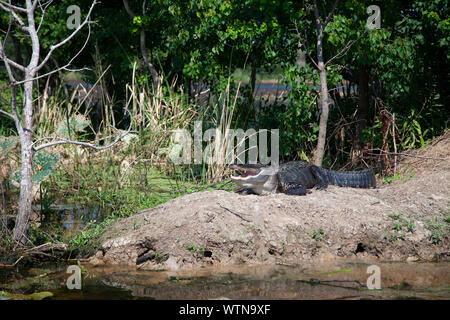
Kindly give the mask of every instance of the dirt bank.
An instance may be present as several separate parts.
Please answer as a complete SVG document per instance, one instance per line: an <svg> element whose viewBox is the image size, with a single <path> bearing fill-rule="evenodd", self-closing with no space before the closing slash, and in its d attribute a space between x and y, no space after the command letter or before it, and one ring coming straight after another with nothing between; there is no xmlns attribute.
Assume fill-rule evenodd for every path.
<svg viewBox="0 0 450 320"><path fill-rule="evenodd" d="M407 158L397 167L403 178L389 183L380 183L377 189L355 189L330 186L326 191L314 190L306 196L289 196L282 194L274 194L265 196L243 195L221 191L197 193L171 200L153 209L145 210L110 227L101 238L102 248L90 261L94 264L120 264L133 265L145 269L173 269L219 264L224 265L240 263L257 264L296 264L306 261L326 261L352 258L414 261L419 260L448 260L450 256L450 161L434 160L426 158ZM445 158L450 159L450 139L448 135L416 154L422 157Z"/></svg>

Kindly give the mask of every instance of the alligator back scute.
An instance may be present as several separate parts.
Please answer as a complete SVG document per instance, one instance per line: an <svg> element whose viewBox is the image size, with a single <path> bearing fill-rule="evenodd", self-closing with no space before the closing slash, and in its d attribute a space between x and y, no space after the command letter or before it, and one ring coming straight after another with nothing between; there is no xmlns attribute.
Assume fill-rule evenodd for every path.
<svg viewBox="0 0 450 320"><path fill-rule="evenodd" d="M327 178L330 184L339 186L343 187L364 188L376 187L376 181L375 176L372 169L368 169L359 171L348 171L346 172L334 171L326 169L322 169L324 174Z"/></svg>

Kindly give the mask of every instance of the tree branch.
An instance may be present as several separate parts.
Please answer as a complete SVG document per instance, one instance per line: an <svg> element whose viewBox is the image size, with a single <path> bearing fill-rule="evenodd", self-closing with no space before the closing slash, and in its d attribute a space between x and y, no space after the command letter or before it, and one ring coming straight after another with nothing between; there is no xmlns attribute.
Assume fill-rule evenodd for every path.
<svg viewBox="0 0 450 320"><path fill-rule="evenodd" d="M26 13L27 12L25 8L16 6L2 0L0 0L0 4L7 6L11 9L22 12Z"/></svg>
<svg viewBox="0 0 450 320"><path fill-rule="evenodd" d="M127 0L123 0L124 6L126 11L131 18L134 18L135 16L134 12L132 10L129 6L129 4Z"/></svg>
<svg viewBox="0 0 450 320"><path fill-rule="evenodd" d="M38 71L46 64L52 54L55 50L69 42L85 25L90 23L90 18L92 11L94 7L97 3L97 0L94 0L91 6L85 19L68 37L62 41L56 44L51 46L49 51L46 56L41 63L37 66L35 70Z"/></svg>
<svg viewBox="0 0 450 320"><path fill-rule="evenodd" d="M7 58L4 49L5 43L10 31L11 23L11 17L9 23L8 28L4 41L0 41L0 58L4 61L7 72L11 83L15 84L16 82L10 66L10 61L12 62L11 60ZM25 69L22 65L21 67L22 67ZM21 66L18 64L17 64L17 65Z"/></svg>
<svg viewBox="0 0 450 320"><path fill-rule="evenodd" d="M6 55L4 51L4 44L6 41L7 35L3 41L4 42L0 41L0 59L2 60L8 65L7 70L10 69L10 66L14 67L18 69L23 72L25 72L25 67L22 65L6 57ZM15 79L10 77L11 82L14 79L13 83L14 81L15 83ZM9 30L8 29L7 36L9 33Z"/></svg>
<svg viewBox="0 0 450 320"><path fill-rule="evenodd" d="M47 137L41 138L35 141L32 145L35 152L36 152L42 149L57 145L64 144L70 144L79 145L91 148L95 150L102 150L107 149L113 146L120 141L120 139L124 137L129 134L132 128L132 116L129 110L127 108L123 109L129 114L130 118L130 124L126 132L121 134L116 137L114 141L109 144L105 146L97 146L93 144L85 142L76 141L74 140L70 140L58 137ZM34 146L38 143L44 140L51 139L55 138L60 140L47 143L40 145L35 148Z"/></svg>
<svg viewBox="0 0 450 320"><path fill-rule="evenodd" d="M46 3L44 9L42 6L39 0L39 5L41 9L42 13L41 19L39 25L37 29L37 31L38 33L40 29L44 18L46 13L46 11L49 6L53 1L54 0L51 0Z"/></svg>
<svg viewBox="0 0 450 320"><path fill-rule="evenodd" d="M3 114L13 119L14 120L15 120L13 115L12 114L5 111L1 109L0 110L0 114Z"/></svg>
<svg viewBox="0 0 450 320"><path fill-rule="evenodd" d="M159 86L159 81L158 74L154 66L148 58L148 52L146 46L146 38L145 31L142 29L140 32L140 41L141 55L143 56L144 62L149 70L152 76L154 85L155 87L155 92ZM134 19L135 15L135 14L132 10L129 5L128 0L123 0L123 3L126 11L131 18ZM145 14L145 2L144 0L143 7L143 14Z"/></svg>
<svg viewBox="0 0 450 320"><path fill-rule="evenodd" d="M323 29L325 29L325 28L331 19L333 15L339 1L340 0L335 0L334 5L333 3L333 7L332 9L328 15L323 25Z"/></svg>
<svg viewBox="0 0 450 320"><path fill-rule="evenodd" d="M341 57L346 54L349 49L350 49L352 45L364 36L368 29L366 27L364 31L357 39L353 40L350 40L342 50L337 54L326 62L325 65L326 66L334 60Z"/></svg>
<svg viewBox="0 0 450 320"><path fill-rule="evenodd" d="M68 68L72 63L80 54L83 51L87 44L90 38L91 30L90 24L88 24L88 35L82 47L77 53L77 54L72 57L68 63L63 66L49 72L45 74L25 80L16 82L16 84L21 84L29 81L33 81L50 75L58 72L62 70L69 71L73 71L71 72L77 71L90 70L89 68L85 67L77 69L68 69ZM49 59L51 56L50 54Z"/></svg>
<svg viewBox="0 0 450 320"><path fill-rule="evenodd" d="M316 0L314 0L313 4L314 6L314 13L316 21L316 26L318 33L320 33L322 29L322 25L321 23Z"/></svg>
<svg viewBox="0 0 450 320"><path fill-rule="evenodd" d="M1 8L5 11L10 13L19 24L22 28L26 28L25 24L15 11L10 7L10 8L5 7L3 3L4 2L0 2L0 8ZM26 9L24 9L25 11L26 13Z"/></svg>

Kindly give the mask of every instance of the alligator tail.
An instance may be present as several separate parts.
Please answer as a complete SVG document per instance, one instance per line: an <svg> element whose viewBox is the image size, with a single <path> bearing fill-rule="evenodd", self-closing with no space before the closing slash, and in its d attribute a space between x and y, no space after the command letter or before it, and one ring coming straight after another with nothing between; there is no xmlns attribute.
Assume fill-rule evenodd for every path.
<svg viewBox="0 0 450 320"><path fill-rule="evenodd" d="M365 188L376 187L376 181L374 173L372 169L368 169L359 171L345 171L347 172L335 171L326 169L322 169L322 173L326 176L329 184L335 185L343 187Z"/></svg>

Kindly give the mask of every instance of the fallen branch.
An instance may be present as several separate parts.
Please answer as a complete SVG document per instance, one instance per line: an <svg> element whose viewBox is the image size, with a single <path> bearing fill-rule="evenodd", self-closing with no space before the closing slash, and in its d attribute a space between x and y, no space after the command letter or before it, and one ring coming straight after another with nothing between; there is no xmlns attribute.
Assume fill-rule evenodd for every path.
<svg viewBox="0 0 450 320"><path fill-rule="evenodd" d="M50 243L50 242L25 250L24 253L12 264L1 264L0 262L0 268L13 268L24 258L30 255L39 255L52 256L46 252L51 251L65 251L69 248L67 244L62 244Z"/></svg>
<svg viewBox="0 0 450 320"><path fill-rule="evenodd" d="M253 221L242 216L251 216L251 215L244 213L237 212L230 209L221 205L220 203L217 203L219 206L220 207L226 210L236 216L240 218L245 221L250 222L252 222Z"/></svg>
<svg viewBox="0 0 450 320"><path fill-rule="evenodd" d="M312 278L308 280L301 280L299 281L305 282L311 284L331 283L341 283L352 282L356 283L362 287L367 287L358 280L337 280L339 279L331 280L321 280Z"/></svg>
<svg viewBox="0 0 450 320"><path fill-rule="evenodd" d="M387 155L398 156L398 155L412 157L424 159L429 160L448 161L450 161L450 159L448 158L438 158L434 157L420 156L406 153L388 152L381 149L370 149L367 151L379 151L383 154ZM380 155L378 154L372 153L370 152L366 152L367 154L372 155Z"/></svg>

